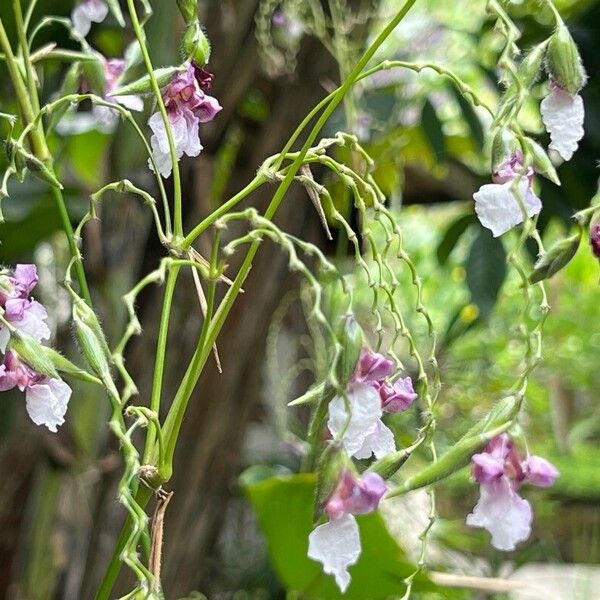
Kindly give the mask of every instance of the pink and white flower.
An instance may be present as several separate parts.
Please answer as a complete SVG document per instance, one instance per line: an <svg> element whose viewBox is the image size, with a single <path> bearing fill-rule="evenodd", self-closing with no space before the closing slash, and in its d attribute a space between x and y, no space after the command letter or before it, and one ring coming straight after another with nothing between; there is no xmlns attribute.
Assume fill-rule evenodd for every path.
<svg viewBox="0 0 600 600"><path fill-rule="evenodd" d="M493 176L494 183L484 185L474 194L475 206L475 211L482 225L492 231L493 236L497 237L524 221L525 215L530 218L539 213L542 207L541 201L534 192L532 188L534 170L530 166L524 171L524 159L521 152L515 152L508 160L504 162Z"/></svg>
<svg viewBox="0 0 600 600"><path fill-rule="evenodd" d="M51 333L46 321L48 315L43 305L28 297L38 281L37 271L35 265L20 264L16 266L14 272L8 272L0 275L0 308L3 312L3 319L18 330L30 335L38 341L48 340ZM0 352L5 352L10 339L10 331L8 327L0 323Z"/></svg>
<svg viewBox="0 0 600 600"><path fill-rule="evenodd" d="M517 493L521 483L527 482L540 487L547 487L553 484L559 473L553 465L541 457L531 455L522 461L507 433L503 434L491 440L484 451L472 457L472 473L474 478L480 485L480 498L472 513L467 516L466 522L469 526L485 528L491 535L491 543L495 548L505 551L513 550L519 542L526 540L531 533L532 511L530 504Z"/></svg>
<svg viewBox="0 0 600 600"><path fill-rule="evenodd" d="M410 376L391 384L387 378L393 373L394 363L382 355L363 348L356 367L346 390L346 394L334 397L329 405L328 428L333 437L340 438L348 455L361 459L367 459L374 455L378 459L396 450L395 440L392 432L382 421L383 412L399 412L407 409L417 397Z"/></svg>
<svg viewBox="0 0 600 600"><path fill-rule="evenodd" d="M17 354L9 350L4 357L4 361L0 366L0 391L6 391L16 387L26 393L26 409L32 421L37 425L44 425L52 432L56 432L58 427L64 423L64 419L71 393L71 388L60 379L50 378L37 372L21 361Z"/></svg>
<svg viewBox="0 0 600 600"><path fill-rule="evenodd" d="M104 0L84 0L78 3L72 12L71 17L75 30L84 37L90 32L92 22L99 23L105 20L108 14L108 7Z"/></svg>
<svg viewBox="0 0 600 600"><path fill-rule="evenodd" d="M552 81L550 93L542 100L540 108L543 122L551 138L550 149L554 150L566 161L570 160L577 149L578 145L584 134L584 105L580 94L573 94L559 86L556 82Z"/></svg>
<svg viewBox="0 0 600 600"><path fill-rule="evenodd" d="M344 470L335 489L325 504L325 511L329 518L328 522L316 527L309 536L308 557L322 563L324 572L333 575L338 586L342 592L346 591L351 578L347 568L356 563L361 553L359 530L354 515L365 514L375 511L387 490L386 482L378 474L367 472L358 480L349 470Z"/></svg>
<svg viewBox="0 0 600 600"><path fill-rule="evenodd" d="M199 132L199 124L211 121L222 108L215 98L205 93L212 82L212 76L202 69L198 69L191 63L187 63L186 70L175 75L163 91L163 97L173 138L177 161L185 154L190 157L198 156L203 148L200 141ZM170 176L172 168L172 161L167 133L162 115L158 111L150 117L148 123L153 132L151 143L154 159L162 176L166 178ZM148 165L153 169L152 161Z"/></svg>

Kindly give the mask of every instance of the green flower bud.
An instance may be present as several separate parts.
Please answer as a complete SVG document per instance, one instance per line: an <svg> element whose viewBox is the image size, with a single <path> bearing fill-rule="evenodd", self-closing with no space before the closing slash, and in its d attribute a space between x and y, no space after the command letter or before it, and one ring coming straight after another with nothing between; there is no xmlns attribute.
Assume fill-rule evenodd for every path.
<svg viewBox="0 0 600 600"><path fill-rule="evenodd" d="M585 84L587 78L578 49L567 27L561 23L556 30L550 39L548 50L546 67L549 74L558 85L572 94L576 94Z"/></svg>
<svg viewBox="0 0 600 600"><path fill-rule="evenodd" d="M197 0L177 0L177 4L181 14L186 24L189 25L193 22L197 20L198 16L198 4Z"/></svg>
<svg viewBox="0 0 600 600"><path fill-rule="evenodd" d="M59 375L53 363L46 354L42 345L31 336L17 330L12 335L9 345L9 348L15 351L21 359L37 372L47 376L51 378L58 379Z"/></svg>
<svg viewBox="0 0 600 600"><path fill-rule="evenodd" d="M112 360L110 350L106 341L103 330L95 313L81 298L76 297L73 306L73 317L76 336L81 350L88 363L94 372L104 381L106 377L109 377L109 365Z"/></svg>
<svg viewBox="0 0 600 600"><path fill-rule="evenodd" d="M548 45L548 41L544 41L531 49L519 66L518 71L519 79L524 88L528 88L532 86L538 78L541 71L543 62L545 57Z"/></svg>
<svg viewBox="0 0 600 600"><path fill-rule="evenodd" d="M63 189L63 187L54 174L42 161L33 155L23 152L26 166L31 173L37 178L59 189Z"/></svg>
<svg viewBox="0 0 600 600"><path fill-rule="evenodd" d="M52 363L57 370L58 371L65 373L77 379L93 383L101 383L98 379L86 371L80 368L61 354L52 348L43 346L43 351L44 353Z"/></svg>
<svg viewBox="0 0 600 600"><path fill-rule="evenodd" d="M509 131L502 129L497 132L492 141L491 154L491 173L497 173L501 166L515 154L519 148L518 142L515 136Z"/></svg>
<svg viewBox="0 0 600 600"><path fill-rule="evenodd" d="M532 166L535 171L541 175L542 175L557 185L561 185L561 183L555 168L545 150L535 141L529 138L525 138L526 145L532 159Z"/></svg>
<svg viewBox="0 0 600 600"><path fill-rule="evenodd" d="M578 250L581 238L581 228L577 233L565 239L559 241L541 256L535 264L534 269L529 278L531 283L535 283L551 277L566 266L572 259Z"/></svg>
<svg viewBox="0 0 600 600"><path fill-rule="evenodd" d="M342 346L342 351L337 370L338 381L343 385L350 379L356 367L364 341L362 329L352 314L344 316L338 336Z"/></svg>
<svg viewBox="0 0 600 600"><path fill-rule="evenodd" d="M211 50L210 43L206 35L203 31L198 21L194 21L187 26L182 42L183 51L186 59L192 60L196 65L201 67L207 64L209 61Z"/></svg>
<svg viewBox="0 0 600 600"><path fill-rule="evenodd" d="M152 84L149 74L142 77L111 92L111 96L132 95L136 95L146 93L150 93L152 90ZM158 68L154 70L154 76L158 84L159 88L165 87L171 80L176 73L184 71L187 68L183 66Z"/></svg>

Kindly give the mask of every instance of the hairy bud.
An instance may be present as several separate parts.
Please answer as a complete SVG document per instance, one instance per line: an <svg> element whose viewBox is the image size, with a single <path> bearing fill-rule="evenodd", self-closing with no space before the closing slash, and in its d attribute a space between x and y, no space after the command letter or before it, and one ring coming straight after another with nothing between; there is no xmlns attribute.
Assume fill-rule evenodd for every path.
<svg viewBox="0 0 600 600"><path fill-rule="evenodd" d="M570 33L565 25L561 24L550 39L547 56L547 70L551 77L561 88L567 90L570 94L575 94L585 85L586 79L586 75L578 49Z"/></svg>
<svg viewBox="0 0 600 600"><path fill-rule="evenodd" d="M581 238L581 231L554 244L550 249L539 258L530 277L530 282L535 283L551 277L566 266L575 255L579 246Z"/></svg>
<svg viewBox="0 0 600 600"><path fill-rule="evenodd" d="M182 42L183 51L186 59L192 60L197 65L201 67L207 64L209 60L211 51L210 43L206 35L197 20L187 25L187 27Z"/></svg>
<svg viewBox="0 0 600 600"><path fill-rule="evenodd" d="M360 352L363 345L363 333L361 327L352 314L344 316L341 329L338 335L342 346L342 352L338 368L338 374L339 380L342 384L348 381L354 372L360 356Z"/></svg>

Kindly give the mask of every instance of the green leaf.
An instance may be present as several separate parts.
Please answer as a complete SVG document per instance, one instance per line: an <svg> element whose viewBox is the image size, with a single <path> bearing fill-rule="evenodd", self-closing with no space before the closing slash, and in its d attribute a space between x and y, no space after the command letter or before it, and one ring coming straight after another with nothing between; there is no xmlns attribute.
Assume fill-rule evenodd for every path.
<svg viewBox="0 0 600 600"><path fill-rule="evenodd" d="M445 136L442 127L442 123L438 117L435 109L429 100L426 100L422 110L421 121L421 126L435 157L437 165L446 161L447 151Z"/></svg>
<svg viewBox="0 0 600 600"><path fill-rule="evenodd" d="M466 277L472 300L479 308L479 312L482 317L488 316L495 304L506 275L506 256L502 242L496 238L486 229L482 228L479 234L472 244L466 264Z"/></svg>
<svg viewBox="0 0 600 600"><path fill-rule="evenodd" d="M485 140L484 130L480 120L472 105L458 90L453 84L451 87L456 97L464 119L468 125L472 138L476 145L479 151L483 151Z"/></svg>
<svg viewBox="0 0 600 600"><path fill-rule="evenodd" d="M362 549L362 554L357 564L349 568L352 580L347 592L342 595L331 577L322 572L321 564L307 558L308 536L313 528L312 516L316 479L314 474L303 474L294 476L276 477L246 487L245 490L256 513L267 542L272 563L285 589L299 591L304 599L335 600L377 600L401 596L405 588L402 580L416 569L397 542L388 531L381 516L377 513L356 517L359 524ZM415 577L414 592L439 590L423 573Z"/></svg>
<svg viewBox="0 0 600 600"><path fill-rule="evenodd" d="M447 229L443 236L443 237L436 250L437 259L440 265L445 265L448 259L450 254L456 245L461 236L468 228L472 224L476 222L476 216L470 213L458 217Z"/></svg>

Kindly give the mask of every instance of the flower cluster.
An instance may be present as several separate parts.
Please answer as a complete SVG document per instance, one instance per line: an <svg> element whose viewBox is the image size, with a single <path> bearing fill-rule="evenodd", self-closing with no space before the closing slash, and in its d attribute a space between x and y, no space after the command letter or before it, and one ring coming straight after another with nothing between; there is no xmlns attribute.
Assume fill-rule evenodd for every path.
<svg viewBox="0 0 600 600"><path fill-rule="evenodd" d="M31 420L38 425L44 425L51 431L56 432L56 428L64 422L64 418L71 393L69 386L59 379L49 377L37 372L24 362L14 350L9 347L12 329L25 334L39 342L50 339L50 331L46 323L47 313L44 307L30 296L38 280L36 265L17 265L14 270L0 273L0 314L2 318L0 322L0 351L4 356L0 369L0 391L6 391L15 388L26 392L26 407Z"/></svg>
<svg viewBox="0 0 600 600"><path fill-rule="evenodd" d="M349 456L361 459L370 458L373 453L379 459L396 449L393 433L383 422L381 418L384 411L393 413L407 410L417 397L410 376L392 383L388 379L394 368L393 362L378 353L362 349L355 371L348 384L345 395L335 397L329 404L328 428L333 437L340 437L345 449Z"/></svg>
<svg viewBox="0 0 600 600"><path fill-rule="evenodd" d="M333 575L338 586L343 593L351 582L348 567L356 563L361 553L359 531L354 515L371 513L376 510L387 489L385 481L377 473L367 472L359 479L347 469L343 469L336 487L326 502L324 509L330 521L316 527L309 536L308 556L312 559L321 562L325 573Z"/></svg>
<svg viewBox="0 0 600 600"><path fill-rule="evenodd" d="M528 538L531 532L532 512L530 504L518 494L519 488L525 481L539 487L549 487L560 474L553 465L543 458L531 454L522 460L518 454L509 435L503 434L491 440L483 452L472 456L472 473L474 478L480 485L480 498L472 513L467 516L467 525L485 528L491 535L491 543L497 549L505 551L513 550L518 543Z"/></svg>
<svg viewBox="0 0 600 600"><path fill-rule="evenodd" d="M190 157L198 156L202 150L199 134L199 124L211 121L222 108L215 98L205 93L210 89L213 78L211 74L191 62L186 62L184 71L176 74L171 81L161 92L166 109L173 138L177 160L181 158L184 154ZM160 112L155 112L150 118L148 123L153 132L151 143L154 159L162 176L166 178L171 174L172 164L168 139L164 121Z"/></svg>

